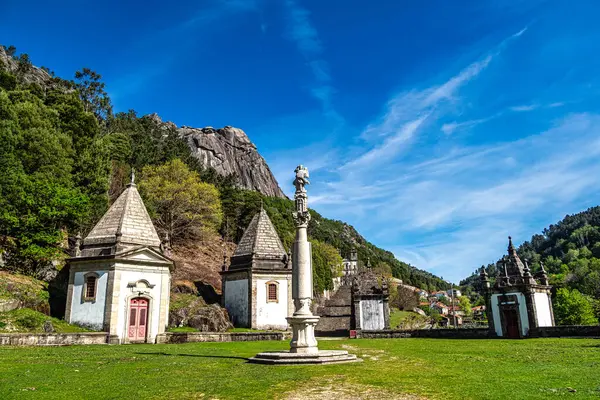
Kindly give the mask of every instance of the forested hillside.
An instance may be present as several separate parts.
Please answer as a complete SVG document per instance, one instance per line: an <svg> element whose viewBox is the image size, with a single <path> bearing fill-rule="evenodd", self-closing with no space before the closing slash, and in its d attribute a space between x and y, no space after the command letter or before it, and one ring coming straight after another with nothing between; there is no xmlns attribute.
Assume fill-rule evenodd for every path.
<svg viewBox="0 0 600 400"><path fill-rule="evenodd" d="M188 145L178 134L176 129L152 116L138 116L135 111L114 113L100 76L89 68L76 72L74 81L69 81L56 77L46 68L34 67L25 53L18 55L14 47L1 47L0 53L0 200L0 268L50 280L61 267L71 240L79 232L84 236L121 192L134 168L140 184L140 190L161 236L168 234L174 248L203 240L211 235L220 235L229 241L237 241L252 217L263 203L287 248L292 244L294 232L291 214L293 202L287 199L264 196L256 192L239 189L235 176L220 176L193 156ZM318 290L330 287L331 269L327 264L356 246L361 260L370 259L372 265L389 271L407 283L431 290L448 287L441 279L395 259L391 253L378 248L365 240L354 228L342 222L327 219L312 210L313 219L309 227L310 239L314 241L315 279ZM201 218L173 221L166 227L165 209L177 206L186 211L177 217L188 215L192 207ZM179 189L168 192L158 190L166 184ZM182 225L176 229L172 227L175 222Z"/></svg>
<svg viewBox="0 0 600 400"><path fill-rule="evenodd" d="M555 315L558 323L569 324L588 323L597 324L600 317L600 205L574 215L568 215L561 221L543 230L542 234L534 234L530 241L526 241L520 245L517 251L522 260L528 260L534 273L540 270L540 261L549 274L550 284L554 286L553 293L553 300ZM479 276L477 271L460 283L467 292L479 289ZM497 264L489 264L485 269L493 280L497 276Z"/></svg>

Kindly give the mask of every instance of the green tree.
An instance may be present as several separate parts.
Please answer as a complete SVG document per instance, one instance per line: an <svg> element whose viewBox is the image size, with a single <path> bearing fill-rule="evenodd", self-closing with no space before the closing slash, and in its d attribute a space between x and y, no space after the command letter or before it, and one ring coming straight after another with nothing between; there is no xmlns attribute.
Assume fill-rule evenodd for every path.
<svg viewBox="0 0 600 400"><path fill-rule="evenodd" d="M592 300L575 289L571 291L565 288L558 289L553 304L554 315L558 325L593 325L598 324L598 320L595 315Z"/></svg>
<svg viewBox="0 0 600 400"><path fill-rule="evenodd" d="M321 293L325 290L329 290L333 289L333 277L336 277L340 275L343 261L336 248L326 243L316 240L312 240L311 245L312 249L313 271L313 283L315 292Z"/></svg>
<svg viewBox="0 0 600 400"><path fill-rule="evenodd" d="M214 185L201 182L198 173L191 171L180 159L175 159L162 165L145 167L142 172L142 178L139 182L140 190L153 217L157 229L163 233L168 233L171 242L179 242L184 240L201 238L204 233L216 233L221 224L222 218L221 204L219 200L219 193Z"/></svg>
<svg viewBox="0 0 600 400"><path fill-rule="evenodd" d="M105 83L101 82L102 76L88 68L83 68L83 69L75 73L75 86L78 91L85 108L85 111L94 113L98 119L104 120L111 116L112 112L112 105L109 97L105 90Z"/></svg>
<svg viewBox="0 0 600 400"><path fill-rule="evenodd" d="M79 225L86 214L88 199L73 183L72 176L73 155L71 137L62 131L60 115L53 109L45 105L39 97L25 90L6 91L0 88L0 171L0 236L8 269L34 274L40 263L46 263L64 255L60 248L68 231Z"/></svg>
<svg viewBox="0 0 600 400"><path fill-rule="evenodd" d="M390 297L390 306L391 306L400 310L406 310L411 311L415 308L419 306L419 295L412 289L406 286L402 285L398 285L396 289Z"/></svg>
<svg viewBox="0 0 600 400"><path fill-rule="evenodd" d="M471 316L472 314L472 306L469 297L465 295L459 297L459 303L461 310L463 310L465 314L465 316Z"/></svg>

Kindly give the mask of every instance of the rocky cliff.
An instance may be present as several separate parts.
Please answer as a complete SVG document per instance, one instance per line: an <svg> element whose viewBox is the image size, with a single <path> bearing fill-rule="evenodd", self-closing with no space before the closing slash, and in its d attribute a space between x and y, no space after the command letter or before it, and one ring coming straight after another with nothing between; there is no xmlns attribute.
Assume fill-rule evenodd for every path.
<svg viewBox="0 0 600 400"><path fill-rule="evenodd" d="M44 69L32 65L28 57L23 56L19 57L14 57L8 54L3 46L0 45L0 66L4 66L9 71L19 77L21 81L27 84L34 83L39 85L44 88L54 86L57 84L55 79Z"/></svg>
<svg viewBox="0 0 600 400"><path fill-rule="evenodd" d="M201 162L203 166L212 168L220 175L224 176L233 175L241 188L257 191L267 196L287 198L279 186L277 181L263 157L259 154L256 147L250 140L243 130L229 126L218 129L212 127L196 128L185 126L179 127L172 122L163 122L157 113L145 116L164 129L175 130L181 139L187 143L193 155Z"/></svg>
<svg viewBox="0 0 600 400"><path fill-rule="evenodd" d="M179 135L189 146L193 154L204 166L213 168L218 174L225 176L234 174L240 187L256 191L268 196L286 198L279 185L263 157L259 154L256 147L250 140L243 130L229 126L219 129L211 127L195 128L184 126L178 127L171 122L162 122L157 113L148 116L157 124L176 130Z"/></svg>
<svg viewBox="0 0 600 400"><path fill-rule="evenodd" d="M241 187L259 192L268 196L281 197L286 197L281 189L263 157L258 152L256 147L250 140L243 130L229 126L219 129L215 129L211 127L199 128L184 127L178 128L178 133L189 145L194 155L207 167L212 167L218 173L222 175L235 174Z"/></svg>

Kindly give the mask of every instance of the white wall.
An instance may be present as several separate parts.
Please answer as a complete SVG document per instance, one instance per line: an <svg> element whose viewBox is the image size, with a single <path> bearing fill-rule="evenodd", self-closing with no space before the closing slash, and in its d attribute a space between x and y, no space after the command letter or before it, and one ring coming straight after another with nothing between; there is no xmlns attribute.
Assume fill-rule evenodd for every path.
<svg viewBox="0 0 600 400"><path fill-rule="evenodd" d="M227 310L235 327L248 327L248 312L249 308L248 301L248 279L243 279L239 280L225 281L224 304Z"/></svg>
<svg viewBox="0 0 600 400"><path fill-rule="evenodd" d="M385 329L384 309L383 300L371 299L365 300L360 300L360 329L367 330L378 330Z"/></svg>
<svg viewBox="0 0 600 400"><path fill-rule="evenodd" d="M515 295L519 304L519 316L522 330L521 335L526 336L529 330L529 325L527 309L524 294L519 292L512 292L510 293L506 293L506 295ZM494 322L495 331L498 336L503 336L502 332L502 328L500 316L500 312L498 302L498 297L503 296L500 294L493 294L491 300L492 311Z"/></svg>
<svg viewBox="0 0 600 400"><path fill-rule="evenodd" d="M536 311L536 315L538 326L542 327L545 326L553 326L550 305L551 307L551 300L549 295L545 293L534 293L534 300Z"/></svg>
<svg viewBox="0 0 600 400"><path fill-rule="evenodd" d="M101 331L103 329L106 293L108 278L108 271L87 271L83 272L75 272L74 277L70 322L76 324L80 324L93 329ZM96 300L93 302L83 302L82 292L84 287L84 276L90 272L94 272L99 275L97 285Z"/></svg>
<svg viewBox="0 0 600 400"><path fill-rule="evenodd" d="M127 329L128 301L132 295L137 294L138 289L128 287L128 282L136 282L143 279L147 281L151 285L156 285L151 289L143 289L151 298L149 312L151 320L148 323L147 341L152 344L159 331L164 331L164 328L159 330L159 326L162 279L163 274L159 272L145 271L127 271L119 270L115 272L120 275L120 283L119 288L114 288L114 295L118 294L119 298L117 310L113 311L118 313L117 333L123 342L127 337ZM124 265L121 267L125 268L128 266ZM165 312L168 312L168 308Z"/></svg>
<svg viewBox="0 0 600 400"><path fill-rule="evenodd" d="M256 303L257 307L256 314L256 329L277 329L286 330L288 326L286 318L288 317L288 279L256 279ZM267 293L266 282L278 282L278 302L267 302Z"/></svg>

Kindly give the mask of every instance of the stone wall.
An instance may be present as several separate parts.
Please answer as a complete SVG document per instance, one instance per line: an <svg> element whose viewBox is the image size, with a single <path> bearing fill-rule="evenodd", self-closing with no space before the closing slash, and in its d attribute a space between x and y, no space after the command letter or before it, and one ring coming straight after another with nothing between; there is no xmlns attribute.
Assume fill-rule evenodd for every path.
<svg viewBox="0 0 600 400"><path fill-rule="evenodd" d="M357 338L364 338L373 339L380 338L436 338L459 339L476 339L499 338L491 333L488 328L461 328L459 329L430 329L408 330L395 330L357 331ZM565 326L541 327L530 330L528 338L572 337L600 337L600 324L593 326Z"/></svg>
<svg viewBox="0 0 600 400"><path fill-rule="evenodd" d="M228 332L219 333L201 332L168 332L157 335L156 341L160 344L186 343L189 342L225 342L248 341L283 340L290 339L290 332Z"/></svg>
<svg viewBox="0 0 600 400"><path fill-rule="evenodd" d="M105 332L86 332L84 333L69 333L57 334L51 333L45 334L23 333L0 333L0 345L25 346L49 346L72 345L107 344L118 344L118 337L115 335L110 335Z"/></svg>
<svg viewBox="0 0 600 400"><path fill-rule="evenodd" d="M409 330L390 330L364 331L357 331L357 338L363 338L373 339L378 338L437 338L460 339L483 339L490 338L489 329L485 328L472 328L468 329L431 329Z"/></svg>
<svg viewBox="0 0 600 400"><path fill-rule="evenodd" d="M540 327L530 330L529 335L531 337L600 337L600 325L588 326L581 326L573 325L571 326Z"/></svg>

